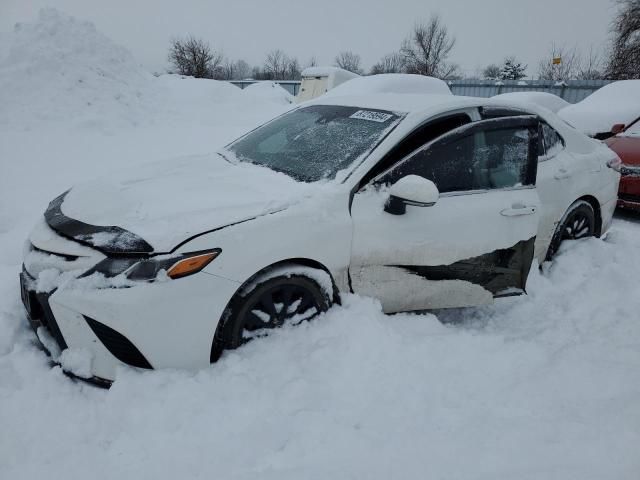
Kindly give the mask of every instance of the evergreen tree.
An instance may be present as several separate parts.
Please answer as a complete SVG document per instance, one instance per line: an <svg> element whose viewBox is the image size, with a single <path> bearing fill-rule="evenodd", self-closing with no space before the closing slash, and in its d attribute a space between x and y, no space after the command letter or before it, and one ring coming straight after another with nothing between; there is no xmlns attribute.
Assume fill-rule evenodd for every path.
<svg viewBox="0 0 640 480"><path fill-rule="evenodd" d="M523 65L517 61L515 57L507 57L504 62L500 72L500 80L520 80L526 76L525 72L528 65Z"/></svg>

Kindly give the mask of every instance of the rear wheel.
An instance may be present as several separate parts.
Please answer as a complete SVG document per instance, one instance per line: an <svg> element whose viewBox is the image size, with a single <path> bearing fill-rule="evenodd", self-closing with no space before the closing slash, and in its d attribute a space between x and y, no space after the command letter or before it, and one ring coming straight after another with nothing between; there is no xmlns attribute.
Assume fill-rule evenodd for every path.
<svg viewBox="0 0 640 480"><path fill-rule="evenodd" d="M323 290L316 281L302 274L272 276L265 276L263 280L257 279L252 282L254 287L245 292L241 290L230 303L222 318L214 339L210 361L216 361L224 350L236 348L256 338L266 336L274 329L287 325L296 325L309 320L328 310L332 303L330 293Z"/></svg>
<svg viewBox="0 0 640 480"><path fill-rule="evenodd" d="M588 237L595 235L596 227L596 218L594 210L591 204L585 200L580 200L571 205L560 222L555 232L548 250L546 259L551 260L557 252L562 242L568 240L575 240Z"/></svg>

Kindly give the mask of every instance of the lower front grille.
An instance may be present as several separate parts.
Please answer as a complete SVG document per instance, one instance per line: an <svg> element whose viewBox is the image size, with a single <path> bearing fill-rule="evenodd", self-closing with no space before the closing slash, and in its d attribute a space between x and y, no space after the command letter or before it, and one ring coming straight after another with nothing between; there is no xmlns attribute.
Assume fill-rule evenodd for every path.
<svg viewBox="0 0 640 480"><path fill-rule="evenodd" d="M52 336L62 351L68 347L49 304L49 297L56 291L46 292L37 292L29 287L34 280L24 267L20 277L21 296L30 322L35 331L40 326L44 326Z"/></svg>
<svg viewBox="0 0 640 480"><path fill-rule="evenodd" d="M83 315L86 322L98 338L112 355L122 362L129 365L140 368L149 369L153 368L144 356L133 343L132 343L123 335L111 328L89 317Z"/></svg>
<svg viewBox="0 0 640 480"><path fill-rule="evenodd" d="M36 296L37 301L40 307L41 314L41 318L40 320L42 324L49 332L57 342L61 350L67 349L67 345L65 340L49 305L48 298L53 292L48 293L37 293Z"/></svg>

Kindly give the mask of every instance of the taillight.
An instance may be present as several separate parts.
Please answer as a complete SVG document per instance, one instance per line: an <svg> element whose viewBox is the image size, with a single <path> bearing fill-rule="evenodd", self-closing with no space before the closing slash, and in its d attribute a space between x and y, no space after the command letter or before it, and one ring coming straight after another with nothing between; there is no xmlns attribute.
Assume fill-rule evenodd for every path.
<svg viewBox="0 0 640 480"><path fill-rule="evenodd" d="M617 172L620 172L622 166L622 162L618 156L607 161L606 165L610 168Z"/></svg>

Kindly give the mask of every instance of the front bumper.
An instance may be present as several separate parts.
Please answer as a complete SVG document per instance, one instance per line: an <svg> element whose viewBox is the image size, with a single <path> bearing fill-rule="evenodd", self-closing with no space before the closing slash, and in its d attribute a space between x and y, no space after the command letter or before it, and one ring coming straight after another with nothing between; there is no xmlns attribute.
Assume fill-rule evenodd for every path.
<svg viewBox="0 0 640 480"><path fill-rule="evenodd" d="M90 379L103 385L115 380L118 367L129 366L144 368L201 368L210 364L212 343L218 321L231 298L239 286L236 282L203 272L184 278L162 282L145 283L128 288L92 288L89 283L84 289L80 283L68 288L62 286L50 292L37 292L33 287L34 279L24 270L20 276L22 297L32 327L36 330L40 327L46 328L62 351L68 348L81 350L90 356Z"/></svg>
<svg viewBox="0 0 640 480"><path fill-rule="evenodd" d="M52 351L51 345L44 343L38 332L40 328L46 329L51 336L59 350L62 351L68 348L65 340L60 330L54 315L53 315L49 306L49 299L50 293L38 293L28 288L36 280L27 273L24 267L19 277L22 301L26 311L28 320L42 346L51 357L56 353ZM108 388L113 381L95 376L85 378L74 375L69 372L65 372L67 375L87 381L101 387Z"/></svg>

